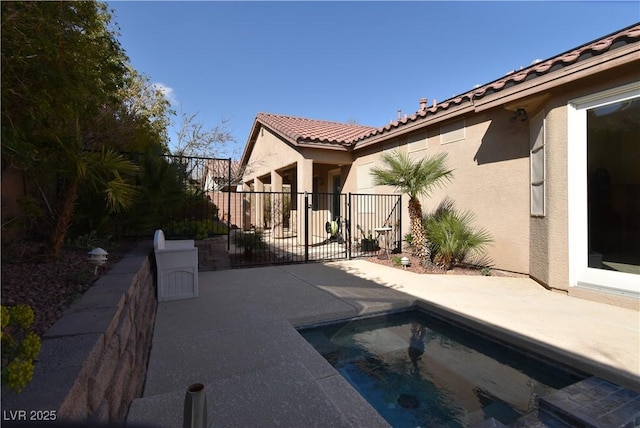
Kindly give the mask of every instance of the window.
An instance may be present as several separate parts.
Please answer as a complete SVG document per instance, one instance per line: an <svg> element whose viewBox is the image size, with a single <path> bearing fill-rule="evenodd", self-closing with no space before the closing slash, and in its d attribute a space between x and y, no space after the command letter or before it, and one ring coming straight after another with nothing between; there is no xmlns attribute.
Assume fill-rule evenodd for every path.
<svg viewBox="0 0 640 428"><path fill-rule="evenodd" d="M441 144L446 144L458 141L465 140L465 120L459 120L448 124L442 125L440 129L440 136Z"/></svg>
<svg viewBox="0 0 640 428"><path fill-rule="evenodd" d="M413 141L409 141L407 145L407 152L410 158L415 161L422 159L425 157L427 146L427 137L423 136Z"/></svg>
<svg viewBox="0 0 640 428"><path fill-rule="evenodd" d="M545 216L545 128L544 113L543 111L530 120L530 183L531 195L530 210L532 216Z"/></svg>

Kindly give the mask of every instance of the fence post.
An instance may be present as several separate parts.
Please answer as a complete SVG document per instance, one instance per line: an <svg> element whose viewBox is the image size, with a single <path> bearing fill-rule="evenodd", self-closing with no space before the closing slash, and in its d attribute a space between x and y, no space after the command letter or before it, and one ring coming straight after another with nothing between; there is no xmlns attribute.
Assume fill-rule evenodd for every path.
<svg viewBox="0 0 640 428"><path fill-rule="evenodd" d="M398 236L399 241L398 248L401 253L402 251L402 244L403 240L402 231L402 213L403 209L402 200L402 194L400 194L398 198L398 207L399 211L398 218L398 224L399 238Z"/></svg>
<svg viewBox="0 0 640 428"><path fill-rule="evenodd" d="M228 203L227 208L227 231L228 229L227 236L227 251L231 250L230 249L230 241L231 219L232 208L231 205L231 197L232 175L231 177L232 171L231 165L232 159L228 157L228 177L227 200Z"/></svg>
<svg viewBox="0 0 640 428"><path fill-rule="evenodd" d="M304 217L304 259L305 263L308 263L309 259L309 217L308 219L309 207L308 194L305 190L304 195L304 208L305 212Z"/></svg>
<svg viewBox="0 0 640 428"><path fill-rule="evenodd" d="M351 252L352 246L352 242L351 238L352 234L351 213L351 192L348 192L347 196L346 209L346 236L347 258L349 261L352 257Z"/></svg>

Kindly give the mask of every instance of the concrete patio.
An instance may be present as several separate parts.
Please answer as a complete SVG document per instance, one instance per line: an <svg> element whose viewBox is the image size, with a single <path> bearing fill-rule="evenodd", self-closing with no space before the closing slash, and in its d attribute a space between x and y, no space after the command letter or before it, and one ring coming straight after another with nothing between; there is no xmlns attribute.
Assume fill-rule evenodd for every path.
<svg viewBox="0 0 640 428"><path fill-rule="evenodd" d="M347 260L323 264L308 264L200 273L200 296L195 299L159 303L144 395L131 404L127 423L136 426L182 427L184 395L187 385L198 382L206 385L209 426L332 426L388 426L385 422L347 382L298 334L295 327L408 307L416 303L430 310L464 322L496 336L633 390L640 391L640 312L570 297L545 290L532 280L525 278L442 275L420 275L360 260Z"/></svg>

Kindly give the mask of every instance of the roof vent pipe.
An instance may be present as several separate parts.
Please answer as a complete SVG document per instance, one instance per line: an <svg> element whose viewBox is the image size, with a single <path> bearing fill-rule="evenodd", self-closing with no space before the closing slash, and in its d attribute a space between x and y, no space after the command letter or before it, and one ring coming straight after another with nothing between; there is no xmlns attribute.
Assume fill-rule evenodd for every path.
<svg viewBox="0 0 640 428"><path fill-rule="evenodd" d="M420 106L420 111L425 111L427 107L427 98L424 98L424 97L419 100Z"/></svg>
<svg viewBox="0 0 640 428"><path fill-rule="evenodd" d="M399 109L397 111L397 119L398 121L401 120L402 115L402 111L403 110Z"/></svg>

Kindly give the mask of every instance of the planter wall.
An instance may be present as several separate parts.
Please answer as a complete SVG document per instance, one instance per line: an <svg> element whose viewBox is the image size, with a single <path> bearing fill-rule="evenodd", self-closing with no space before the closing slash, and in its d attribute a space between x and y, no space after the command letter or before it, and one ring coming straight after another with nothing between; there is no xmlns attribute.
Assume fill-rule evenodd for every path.
<svg viewBox="0 0 640 428"><path fill-rule="evenodd" d="M54 411L58 421L89 421L99 423L124 423L130 402L142 394L151 343L157 303L155 292L153 270L153 247L151 242L145 242L128 254L65 311L64 315L42 337L42 347L32 381L21 394L15 394L4 388L2 394L2 414L18 410L37 410Z"/></svg>

